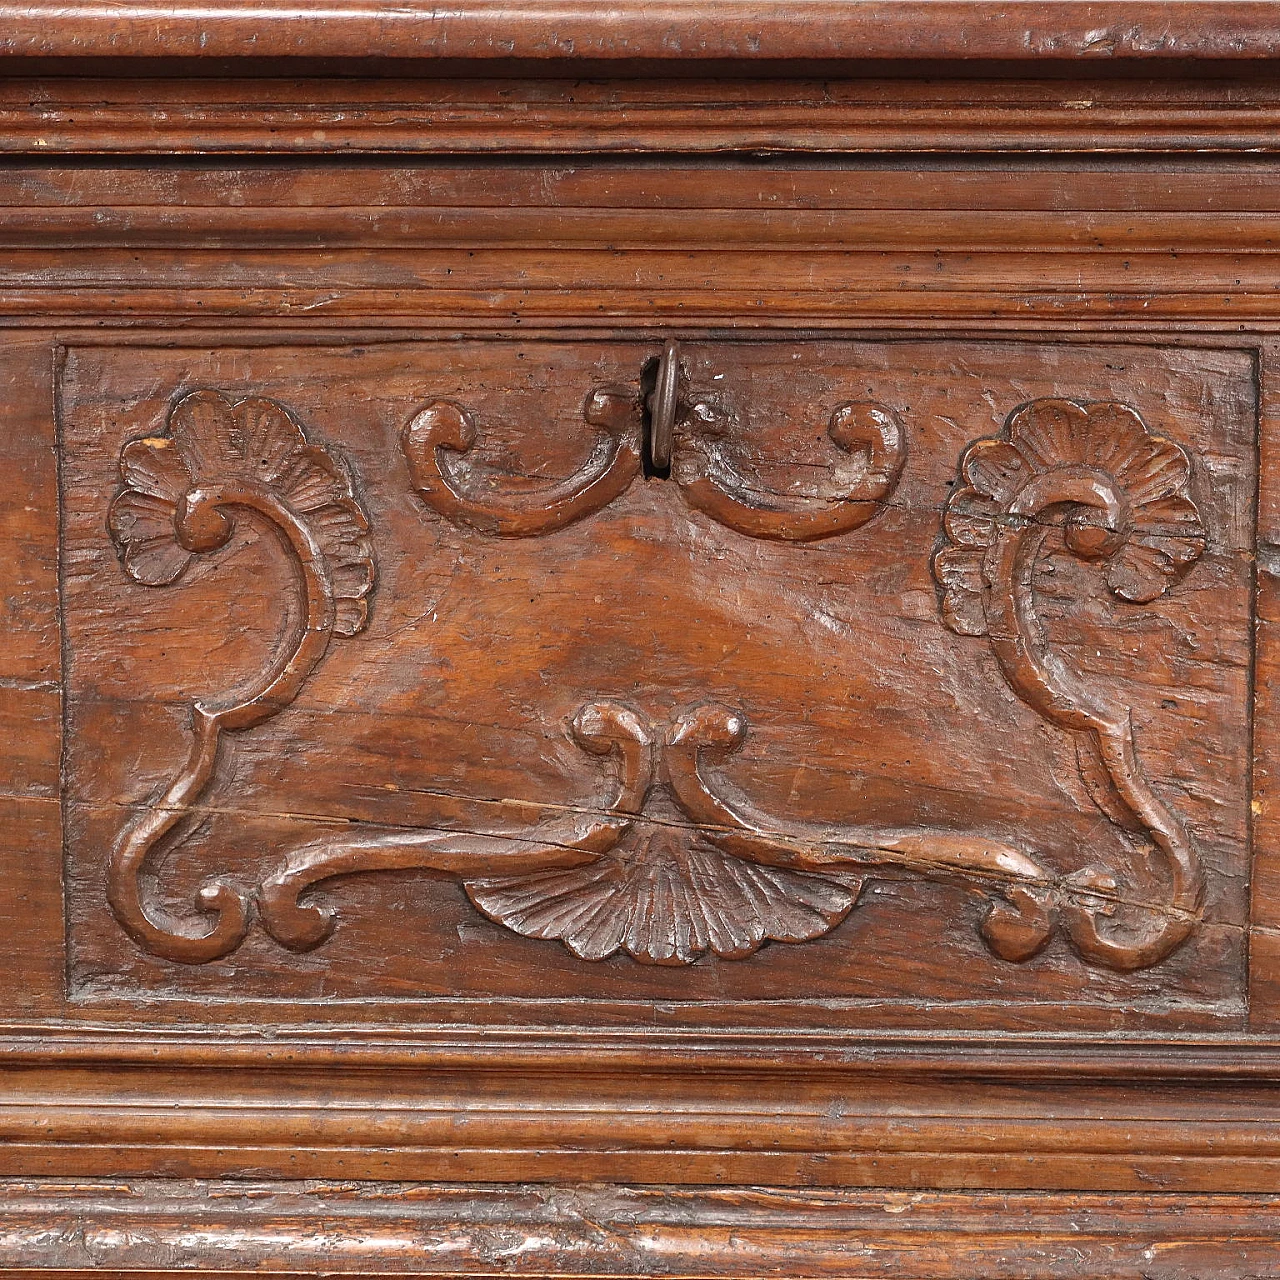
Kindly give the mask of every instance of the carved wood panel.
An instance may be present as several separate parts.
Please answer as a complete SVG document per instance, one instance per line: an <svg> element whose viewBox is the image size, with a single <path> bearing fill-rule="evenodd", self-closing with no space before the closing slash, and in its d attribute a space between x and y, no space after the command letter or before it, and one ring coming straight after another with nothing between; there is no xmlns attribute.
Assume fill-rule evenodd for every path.
<svg viewBox="0 0 1280 1280"><path fill-rule="evenodd" d="M673 428L669 468L652 454L661 343L510 341L199 349L104 345L68 351L60 383L67 682L67 907L72 995L89 1003L144 994L209 1001L331 1001L361 1017L379 1000L407 1000L484 1019L660 1004L674 1019L1088 1025L1171 1017L1194 1027L1237 1015L1243 996L1248 860L1249 643L1257 407L1248 354L1076 343L776 340L685 342L668 388Z"/></svg>

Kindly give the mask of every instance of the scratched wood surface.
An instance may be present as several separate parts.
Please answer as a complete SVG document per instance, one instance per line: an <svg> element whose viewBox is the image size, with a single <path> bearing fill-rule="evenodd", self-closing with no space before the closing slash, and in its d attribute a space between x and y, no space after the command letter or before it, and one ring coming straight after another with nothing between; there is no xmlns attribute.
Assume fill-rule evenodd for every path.
<svg viewBox="0 0 1280 1280"><path fill-rule="evenodd" d="M1055 1280L1068 1276L1171 1280L1192 1275L1244 1280L1272 1273L1277 1257L1273 1196L1072 1195L1047 1208L1043 1196L744 1188L540 1187L480 1188L456 1185L275 1183L248 1180L239 1185L158 1180L89 1185L53 1180L42 1188L0 1182L0 1260L23 1262L34 1245L65 1275L95 1275L105 1258L139 1276L172 1275L180 1268L217 1267L223 1275L257 1275L262 1239L289 1239L288 1270L274 1274L410 1274L429 1276L667 1276L738 1277L783 1264L788 1276L924 1280L978 1275L1006 1280Z"/></svg>
<svg viewBox="0 0 1280 1280"><path fill-rule="evenodd" d="M571 476L601 437L581 408L592 388L631 386L656 352L644 343L458 343L171 351L130 345L71 349L60 385L67 661L70 979L77 1000L126 1000L131 993L201 996L216 1017L218 1001L436 999L471 1002L476 1018L523 1016L584 999L705 1004L708 1018L789 1023L876 1022L886 1004L925 1024L980 1018L986 1025L1237 1025L1244 998L1250 553L1256 404L1246 355L1226 352L1042 344L711 342L688 344L681 359L689 386L707 394L729 422L724 446L752 496L826 492L843 457L822 430L836 408L852 399L891 409L901 426L907 460L893 489L857 526L814 541L789 541L728 528L685 499L680 460L670 478L639 475L609 504L557 530L509 538L437 512L416 488L400 433L437 401L466 407L476 426L477 491ZM721 944L681 940L689 922L719 912L753 920L742 864L702 840L707 824L659 784L628 802L642 817L604 864L591 864L586 880L523 887L520 909L476 885L503 869L485 848L413 869L354 865L352 880L317 883L304 891L331 904L339 922L319 945L289 950L260 927L224 953L175 964L163 942L141 946L101 906L113 873L108 853L186 759L192 700L216 701L254 678L288 644L289 616L302 607L294 568L261 519L165 587L134 580L107 532L129 441L181 434L182 397L215 389L228 403L264 396L290 409L314 443L346 462L370 528L376 579L360 633L335 641L290 707L264 725L229 736L185 839L166 837L137 873L154 913L199 936L212 921L194 908L201 884L225 876L240 886L266 882L291 850L380 832L518 832L613 805L598 762L569 728L584 707L616 702L662 733L691 708L716 702L745 720L745 738L722 774L780 833L845 826L922 830L921 842L872 875L858 861L833 862L835 880L788 881L765 888L787 895L810 884L833 919L727 957ZM1160 964L1090 964L1061 932L1023 964L992 954L979 933L997 879L953 874L947 842L967 835L1020 849L1063 877L1094 861L1112 864L1127 887L1133 834L1106 820L1081 780L1074 737L1019 700L983 640L949 629L932 566L961 455L969 443L999 434L1008 413L1029 401L1064 396L1127 404L1195 458L1191 483L1208 537L1199 562L1161 599L1140 605L1115 598L1095 568L1060 547L1036 572L1036 590L1053 644L1103 689L1120 691L1152 783L1180 811L1207 874L1203 914L1191 937ZM592 944L565 921L582 912L627 921L624 940ZM502 927L501 914L557 919L537 938ZM598 865L632 869L608 889L589 883Z"/></svg>
<svg viewBox="0 0 1280 1280"><path fill-rule="evenodd" d="M266 3L141 13L90 3L0 5L0 1158L0 1272L714 1275L1253 1277L1275 1273L1280 975L1277 476L1276 4L992 4L752 3L691 7L331 5L325 14Z"/></svg>
<svg viewBox="0 0 1280 1280"><path fill-rule="evenodd" d="M1067 336L1090 327L1210 334L1271 331L1277 312L1268 161L1233 153L1219 156L1125 157L794 157L765 166L738 155L666 162L586 156L549 168L521 162L471 165L444 156L394 163L231 163L224 169L192 158L161 167L69 159L67 168L27 160L1 172L0 314L8 325L151 322L196 329L304 323L306 327L508 332L536 326L560 333L591 329L681 333L696 327L847 331L851 325L946 334L987 329Z"/></svg>

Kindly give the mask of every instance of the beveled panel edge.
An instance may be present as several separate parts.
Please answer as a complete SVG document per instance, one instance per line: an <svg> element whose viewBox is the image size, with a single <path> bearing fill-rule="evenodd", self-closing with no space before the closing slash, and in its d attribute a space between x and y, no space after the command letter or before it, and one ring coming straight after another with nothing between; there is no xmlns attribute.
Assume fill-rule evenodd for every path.
<svg viewBox="0 0 1280 1280"><path fill-rule="evenodd" d="M559 1185L488 1186L244 1181L112 1180L80 1182L38 1178L0 1181L0 1275L80 1277L117 1267L136 1277L259 1275L267 1257L275 1276L337 1274L446 1276L715 1277L724 1280L771 1275L919 1280L981 1275L1038 1280L1063 1274L1062 1267L1096 1278L1213 1276L1221 1280L1243 1280L1273 1272L1280 1254L1277 1196L1003 1194L927 1192Z"/></svg>
<svg viewBox="0 0 1280 1280"><path fill-rule="evenodd" d="M1280 804L1276 803L1280 764L1280 636L1275 632L1280 610L1280 424L1277 378L1280 373L1280 344L1273 340L1260 344L1256 358L1258 393L1258 493L1254 598L1253 763L1251 782L1250 831L1251 858L1248 957L1249 1026L1261 1030L1280 1026Z"/></svg>
<svg viewBox="0 0 1280 1280"><path fill-rule="evenodd" d="M579 1026L560 1029L348 1024L316 1025L140 1027L134 1023L72 1022L51 1020L0 1027L0 1070L152 1066L179 1071L212 1067L270 1072L350 1066L374 1072L409 1070L467 1070L575 1072L589 1064L608 1071L680 1075L691 1071L791 1078L794 1074L946 1079L1235 1081L1280 1082L1280 1036L1256 1034L1117 1033L1112 1035L1004 1031L967 1034L934 1029L893 1033L784 1029L727 1032L699 1027L684 1031Z"/></svg>

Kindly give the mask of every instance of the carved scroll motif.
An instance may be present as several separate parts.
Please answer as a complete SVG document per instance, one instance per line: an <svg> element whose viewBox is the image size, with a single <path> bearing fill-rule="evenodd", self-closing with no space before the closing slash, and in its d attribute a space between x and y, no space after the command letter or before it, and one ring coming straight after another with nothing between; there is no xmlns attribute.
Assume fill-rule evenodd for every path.
<svg viewBox="0 0 1280 1280"><path fill-rule="evenodd" d="M1124 970L1155 964L1190 936L1202 910L1203 878L1186 827L1149 784L1137 753L1128 704L1094 685L1050 642L1037 611L1035 581L1047 548L1057 544L1099 568L1118 599L1147 604L1176 584L1205 548L1205 528L1188 493L1188 456L1121 404L1035 401L1011 414L1002 436L970 444L944 518L946 542L933 559L946 624L960 635L985 636L1013 692L1049 722L1074 735L1084 786L1135 852L1125 876L1094 864L1063 878L1017 847L973 833L848 822L821 825L765 813L719 773L747 736L745 716L720 704L697 704L660 727L619 702L588 702L568 725L573 742L598 762L606 784L599 795L542 821L481 833L425 827L324 836L286 854L255 894L263 926L276 941L299 952L319 946L335 928L334 908L311 899L331 882L353 873L416 868L457 880L485 916L525 936L560 940L574 955L594 961L621 952L647 964L688 965L707 953L739 960L771 941L796 943L829 933L852 911L867 879L917 878L959 884L988 900L980 932L997 956L1024 962L1046 945L1057 920L1085 960ZM223 879L204 885L189 916L174 917L148 899L149 859L184 835L213 778L221 735L259 725L290 704L335 637L361 631L375 574L367 524L345 471L275 402L196 392L174 406L166 435L131 441L121 453L122 484L108 521L125 569L138 582L158 587L178 580L193 557L226 547L240 517L259 522L275 534L295 573L298 624L249 692L193 703L191 756L172 781L121 833L110 858L109 901L120 923L146 951L192 964L227 955L247 935L251 900ZM439 401L415 416L403 438L418 489L439 511L493 535L523 537L564 527L620 495L643 467L642 407L625 389L601 388L589 399L585 416L601 437L576 477L542 486L516 485L467 462L475 429L464 409ZM689 400L683 433L676 432L672 472L689 501L745 534L791 540L828 536L869 520L903 465L902 435L892 416L873 406L843 406L832 419L831 442L850 459L836 477L844 497L837 509L819 494L743 498L712 407Z"/></svg>
<svg viewBox="0 0 1280 1280"><path fill-rule="evenodd" d="M583 409L584 420L599 431L587 460L570 477L556 483L530 483L476 466L470 456L477 434L474 418L467 410L449 401L436 401L415 415L402 435L402 445L416 490L431 507L452 520L501 537L529 537L550 533L602 509L627 489L642 469L642 425L638 403L626 390L612 387L593 390Z"/></svg>
<svg viewBox="0 0 1280 1280"><path fill-rule="evenodd" d="M894 415L882 406L863 402L843 404L831 414L826 435L832 447L830 464L821 471L829 479L809 492L776 493L745 474L733 458L730 446L731 417L711 401L693 401L678 432L672 473L686 502L722 524L748 536L779 541L812 542L853 531L870 521L895 489L906 459L906 435Z"/></svg>
<svg viewBox="0 0 1280 1280"><path fill-rule="evenodd" d="M820 937L841 922L857 902L865 878L917 877L964 884L996 899L1047 887L1048 874L1018 849L982 838L925 829L806 825L766 815L707 773L709 768L741 747L748 729L743 715L713 703L694 706L661 731L621 704L602 702L585 705L572 722L571 734L580 747L604 758L614 777L611 793L592 817L575 816L488 835L433 830L328 836L294 851L264 883L260 901L265 928L283 944L303 951L319 945L334 927L333 910L299 900L325 881L370 870L417 868L455 876L484 915L527 937L561 940L575 956L594 961L623 951L642 963L685 966L709 951L727 960L751 956L765 941L798 942ZM1016 950L1017 937L1001 930L1008 903L998 900L988 911L987 923Z"/></svg>
<svg viewBox="0 0 1280 1280"><path fill-rule="evenodd" d="M175 961L199 963L230 953L246 935L249 917L246 897L226 881L213 880L200 888L194 915L173 919L145 900L148 860L165 841L182 840L184 825L212 782L222 733L243 731L265 722L289 705L324 656L333 636L351 636L363 629L375 572L366 520L343 467L318 446L309 444L300 426L280 404L258 397L233 403L211 390L188 394L171 410L165 435L132 440L121 452L122 485L109 512L109 528L126 571L137 583L163 587L179 579L193 557L226 547L240 518L261 522L276 536L294 572L299 609L294 632L247 692L198 700L191 706L192 742L188 760L165 789L121 833L111 855L108 884L109 904L123 927L145 950Z"/></svg>
<svg viewBox="0 0 1280 1280"><path fill-rule="evenodd" d="M541 824L479 834L430 829L323 838L294 850L263 883L260 896L264 926L275 939L296 950L312 949L327 937L335 924L332 911L299 903L299 897L320 882L355 873L380 870L423 869L459 876L520 874L575 867L594 862L617 845L640 810L652 781L652 743L647 726L630 709L603 701L583 706L571 725L572 738L582 750L601 758L612 777L611 792L595 804Z"/></svg>
<svg viewBox="0 0 1280 1280"><path fill-rule="evenodd" d="M1136 605L1153 601L1177 583L1201 554L1207 537L1199 512L1187 492L1191 465L1181 447L1149 432L1137 412L1120 403L1041 399L1011 413L1001 437L978 440L967 448L960 469L964 484L953 493L944 516L947 544L934 557L934 572L943 590L942 609L947 626L961 635L986 636L1006 679L1019 698L1048 721L1075 736L1080 775L1091 797L1135 851L1125 878L1102 865L1090 865L1071 875L1040 903L1047 938L1052 906L1074 945L1085 959L1119 969L1135 969L1157 964L1187 939L1201 917L1204 882L1196 851L1180 817L1161 799L1145 775L1135 744L1130 707L1120 698L1090 682L1067 656L1053 647L1037 613L1035 581L1046 548L1056 542L1084 561L1097 562L1113 595ZM1161 874L1148 874L1147 862L1157 863Z"/></svg>
<svg viewBox="0 0 1280 1280"><path fill-rule="evenodd" d="M747 475L731 454L732 415L718 402L691 393L680 368L670 476L687 503L722 524L750 537L793 542L814 541L853 531L871 519L896 486L906 459L906 434L892 413L880 405L859 402L840 405L830 416L827 433L833 454L823 485L779 493ZM426 504L450 520L502 537L542 536L599 511L621 495L643 471L646 406L639 388L608 386L594 389L586 399L582 417L599 432L586 460L572 475L548 485L487 470L470 460L478 433L471 412L450 401L434 401L415 415L404 430L401 441L415 487Z"/></svg>

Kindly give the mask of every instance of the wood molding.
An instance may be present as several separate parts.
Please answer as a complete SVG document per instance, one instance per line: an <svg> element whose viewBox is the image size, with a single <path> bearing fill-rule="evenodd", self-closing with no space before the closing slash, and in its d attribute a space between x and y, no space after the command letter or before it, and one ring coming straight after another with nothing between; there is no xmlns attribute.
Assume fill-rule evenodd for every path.
<svg viewBox="0 0 1280 1280"><path fill-rule="evenodd" d="M75 170L17 164L0 176L0 324L127 325L159 317L184 326L253 317L275 328L360 323L380 329L438 323L449 329L671 329L683 336L751 314L752 329L890 327L956 332L999 327L1065 332L1082 324L1261 333L1280 322L1277 265L1266 170L1237 161L1169 160L1153 195L1147 167L1131 161L1101 170L1083 162L1047 161L1010 172L953 160L930 169L927 194L912 161L867 161L765 171L739 162L689 161L664 169L660 187L624 160L594 163L549 176L527 164L486 171L487 197L478 178L443 160L387 169L366 164L247 165L218 171L227 198L221 207L201 169L180 165L147 171L112 162ZM763 252L778 263L778 277L763 288L758 266Z"/></svg>
<svg viewBox="0 0 1280 1280"><path fill-rule="evenodd" d="M796 59L1087 62L1207 59L1240 62L1274 57L1280 50L1280 7L1271 0L1246 0L1229 8L1204 0L1066 0L1051 7L1025 1L950 0L940 21L936 5L918 0L886 6L876 0L725 0L712 11L690 0L602 7L592 0L548 0L512 5L504 0L472 0L443 10L419 0L398 5L381 0L332 0L320 11L298 4L226 0L214 11L198 5L120 6L96 0L70 7L50 0L0 5L0 56L45 58L350 59L356 50L363 59L620 60L765 62Z"/></svg>
<svg viewBox="0 0 1280 1280"><path fill-rule="evenodd" d="M37 156L74 155L357 155L702 154L992 153L1266 155L1277 151L1275 78L1202 73L1196 78L1151 78L1151 67L1123 79L1103 78L1091 62L1088 76L1061 81L1012 77L914 80L886 78L882 70L854 76L846 68L817 79L813 66L787 76L675 79L671 68L657 68L649 79L610 79L607 69L588 77L499 80L493 72L458 78L208 78L152 74L130 78L52 78L20 65L0 82L0 154ZM83 234L101 234L103 227L82 226ZM107 232L119 211L108 209Z"/></svg>
<svg viewBox="0 0 1280 1280"><path fill-rule="evenodd" d="M886 1280L1257 1277L1280 1274L1280 797L1275 780L1280 549L1276 188L1280 3L827 0L428 6L419 1L143 6L0 3L0 328L4 328L0 495L2 854L0 1041L0 1276L312 1274ZM653 931L526 915L528 884L606 846L632 855L615 877L646 875L643 824L668 825L651 865L711 846ZM925 851L934 874L975 830L983 903L895 889L858 916L867 853L902 852L849 834L888 800L919 812L950 788ZM685 390L739 406L738 430L656 429L649 356L678 341L722 348ZM821 646L771 626L836 599ZM735 687L751 664L790 684L754 704ZM763 877L812 919L746 902ZM501 809L518 830L505 844L477 817Z"/></svg>
<svg viewBox="0 0 1280 1280"><path fill-rule="evenodd" d="M661 1036L642 1032L377 1034L355 1028L261 1032L70 1030L63 1026L10 1031L0 1044L0 1176L88 1178L151 1176L449 1180L466 1182L583 1180L794 1185L1250 1193L1280 1192L1275 1086L1280 1080L1280 1043L1232 1038L1113 1042L1062 1037L823 1037L805 1034Z"/></svg>
<svg viewBox="0 0 1280 1280"><path fill-rule="evenodd" d="M72 1182L64 1179L0 1180L0 1275L82 1277L127 1273L134 1277L261 1275L265 1248L273 1275L563 1276L594 1280L641 1275L692 1280L734 1280L783 1275L796 1280L937 1280L979 1276L1011 1280L1054 1280L1069 1273L1099 1280L1170 1280L1191 1276L1244 1280L1274 1274L1280 1259L1279 1197L1154 1194L1003 1194L889 1191L841 1192L764 1187L730 1189L583 1185L477 1185L248 1180L224 1183L126 1178Z"/></svg>

